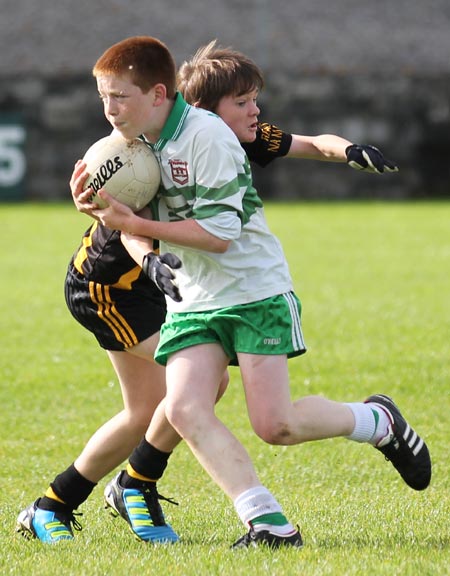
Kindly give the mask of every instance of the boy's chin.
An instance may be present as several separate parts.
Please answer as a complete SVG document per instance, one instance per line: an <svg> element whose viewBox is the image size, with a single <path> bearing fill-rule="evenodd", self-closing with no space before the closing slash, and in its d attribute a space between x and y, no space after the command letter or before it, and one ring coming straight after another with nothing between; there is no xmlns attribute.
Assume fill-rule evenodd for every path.
<svg viewBox="0 0 450 576"><path fill-rule="evenodd" d="M254 133L246 133L240 140L241 143L245 144L254 142L256 138L256 132Z"/></svg>

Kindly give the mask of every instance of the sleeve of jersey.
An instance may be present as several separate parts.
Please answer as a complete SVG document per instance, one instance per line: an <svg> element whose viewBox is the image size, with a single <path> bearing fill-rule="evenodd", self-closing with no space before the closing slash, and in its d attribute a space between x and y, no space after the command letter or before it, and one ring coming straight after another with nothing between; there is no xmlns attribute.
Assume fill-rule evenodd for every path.
<svg viewBox="0 0 450 576"><path fill-rule="evenodd" d="M195 197L192 216L200 226L213 235L224 240L232 240L240 236L243 216L243 198L248 185L249 176L245 169L245 154L235 135L219 120L216 124L197 134L194 146L195 168Z"/></svg>
<svg viewBox="0 0 450 576"><path fill-rule="evenodd" d="M284 132L275 125L267 123L260 123L259 122L255 142L243 144L243 147L247 154L250 161L255 163L262 167L264 167L277 158L284 156L288 153L292 142L292 135Z"/></svg>

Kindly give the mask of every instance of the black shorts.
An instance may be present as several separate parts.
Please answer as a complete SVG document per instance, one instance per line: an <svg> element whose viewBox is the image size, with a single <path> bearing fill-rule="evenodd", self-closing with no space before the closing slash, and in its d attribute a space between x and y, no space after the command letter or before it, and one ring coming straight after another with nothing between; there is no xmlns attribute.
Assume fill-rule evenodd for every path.
<svg viewBox="0 0 450 576"><path fill-rule="evenodd" d="M94 282L86 278L70 265L65 280L65 295L67 306L74 317L80 324L93 333L102 348L113 351L122 351L135 345L159 331L165 319L166 311L165 297L152 281L142 282L128 290Z"/></svg>

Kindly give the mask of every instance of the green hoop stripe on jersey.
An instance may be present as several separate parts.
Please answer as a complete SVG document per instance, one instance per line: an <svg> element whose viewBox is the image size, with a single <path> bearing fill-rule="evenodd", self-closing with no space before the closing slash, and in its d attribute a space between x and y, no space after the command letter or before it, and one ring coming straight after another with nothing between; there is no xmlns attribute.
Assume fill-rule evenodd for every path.
<svg viewBox="0 0 450 576"><path fill-rule="evenodd" d="M124 316L119 313L110 296L109 290L109 286L105 286L94 282L89 282L89 289L92 300L98 307L97 315L110 327L118 341L123 343L126 349L135 345L139 342L132 329L129 325Z"/></svg>
<svg viewBox="0 0 450 576"><path fill-rule="evenodd" d="M216 204L203 204L194 210L193 215L193 219L200 220L213 217L226 212L231 212L235 213L235 210L224 205L221 206Z"/></svg>
<svg viewBox="0 0 450 576"><path fill-rule="evenodd" d="M247 157L244 165L245 173L238 175L240 190L245 189L244 197L242 201L243 205L243 212L244 216L242 219L244 225L248 223L258 208L262 208L263 204L257 193L256 189L254 188L251 173L251 168Z"/></svg>

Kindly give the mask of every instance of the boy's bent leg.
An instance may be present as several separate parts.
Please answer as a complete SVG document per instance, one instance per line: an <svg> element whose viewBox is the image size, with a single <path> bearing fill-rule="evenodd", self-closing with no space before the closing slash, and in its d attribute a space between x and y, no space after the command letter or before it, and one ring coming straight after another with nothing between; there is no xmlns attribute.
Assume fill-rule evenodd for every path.
<svg viewBox="0 0 450 576"><path fill-rule="evenodd" d="M257 435L270 444L293 445L308 441L348 435L353 431L354 419L349 406L317 396L310 396L292 402L290 397L288 363L286 355L261 355L240 353L238 356L250 420Z"/></svg>
<svg viewBox="0 0 450 576"><path fill-rule="evenodd" d="M366 442L376 447L392 463L408 486L416 490L423 490L429 485L431 477L431 461L428 449L424 441L405 420L398 408L389 397L379 394L369 397L365 403L345 403L335 402L322 397L310 396L291 403L287 384L287 369L283 379L283 366L282 357L258 357L257 355L239 354L239 361L243 378L250 417L254 429L261 438L270 443L287 445L302 442L341 436L359 442Z"/></svg>
<svg viewBox="0 0 450 576"><path fill-rule="evenodd" d="M268 443L288 445L302 442L341 436L359 442L366 442L376 447L394 466L408 486L416 490L423 490L429 485L431 478L431 461L428 449L424 441L405 420L398 408L389 397L381 394L370 396L365 403L345 403L335 402L322 397L312 396L303 398L292 403L289 394L287 367L287 362L283 356L262 356L240 353L239 362L243 379L250 419L257 434Z"/></svg>

